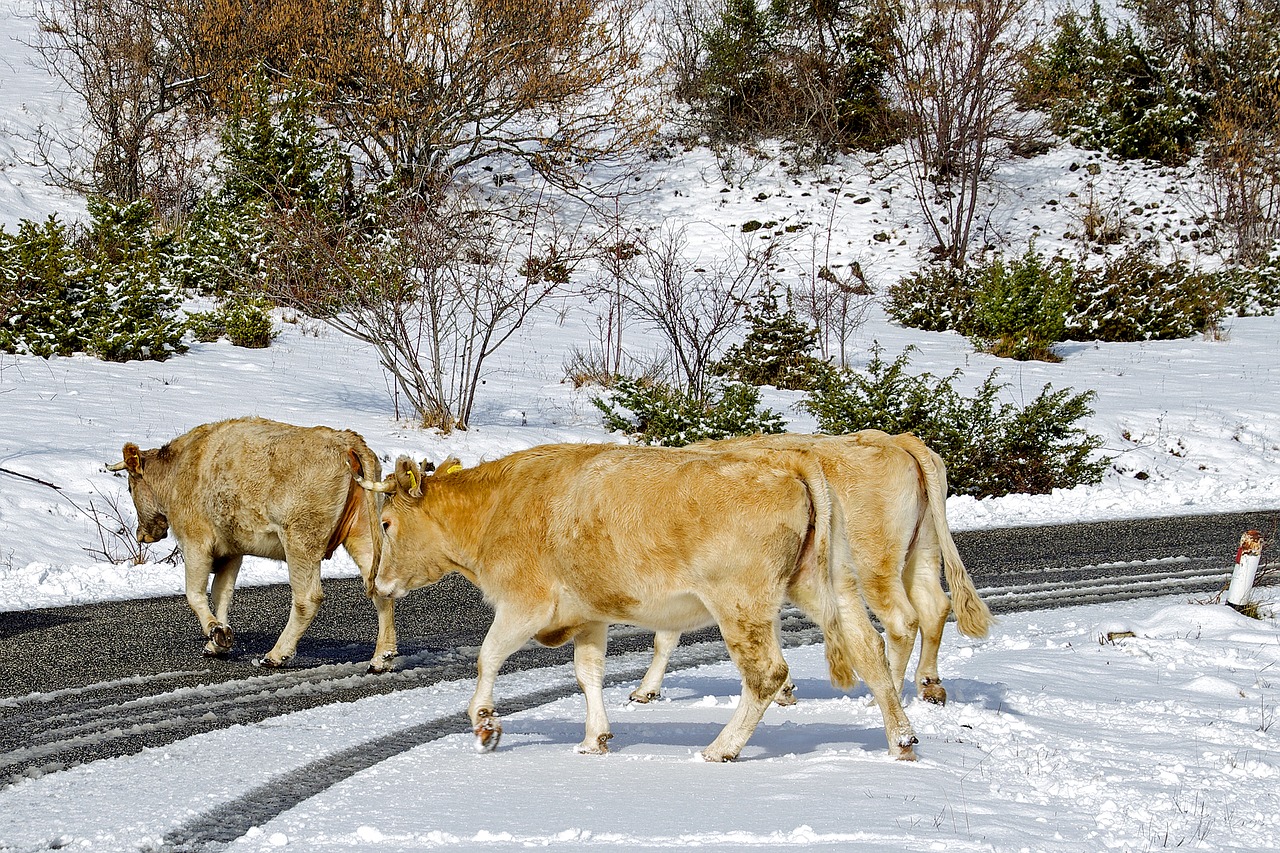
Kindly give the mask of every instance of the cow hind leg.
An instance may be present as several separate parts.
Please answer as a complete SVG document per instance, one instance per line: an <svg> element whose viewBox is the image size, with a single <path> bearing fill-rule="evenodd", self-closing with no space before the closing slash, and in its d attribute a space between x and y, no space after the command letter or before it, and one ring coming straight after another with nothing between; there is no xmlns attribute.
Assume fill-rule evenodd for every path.
<svg viewBox="0 0 1280 853"><path fill-rule="evenodd" d="M765 711L787 683L788 669L777 640L776 607L772 616L758 612L759 608L735 607L729 611L741 615L737 618L720 621L719 626L731 657L742 675L742 695L737 708L728 723L715 739L702 753L704 759L714 763L735 760L761 720ZM751 615L751 608L758 611Z"/></svg>
<svg viewBox="0 0 1280 853"><path fill-rule="evenodd" d="M824 614L828 613L815 589L805 584L796 584L788 594L822 629L830 660L832 647L838 647L867 686L881 712L890 754L900 760L916 760L914 746L918 741L902 706L899 692L892 677L886 657L884 643L871 621L864 603L845 584L840 591L839 615L824 623Z"/></svg>
<svg viewBox="0 0 1280 853"><path fill-rule="evenodd" d="M295 656L298 642L313 620L324 597L320 580L320 565L319 560L291 557L287 559L292 599L292 605L286 625L272 649L254 663L267 667L283 667Z"/></svg>
<svg viewBox="0 0 1280 853"><path fill-rule="evenodd" d="M654 638L654 657L640 684L629 696L630 700L643 704L659 698L661 694L661 686L671 655L679 643L681 632L675 631L656 631ZM795 689L794 685L789 679L774 699L781 706L788 706L796 704ZM779 645L781 645L780 630L779 625Z"/></svg>
<svg viewBox="0 0 1280 853"><path fill-rule="evenodd" d="M605 754L608 750L607 741L612 738L603 700L603 687L605 660L607 644L607 623L592 623L580 630L574 638L574 668L579 686L585 696L586 712L586 729L584 739L577 747L577 752L585 754Z"/></svg>
<svg viewBox="0 0 1280 853"><path fill-rule="evenodd" d="M890 674L896 689L900 691L905 680L906 671L919 629L918 616L903 583L903 560L887 556L878 560L863 559L859 566L859 586L845 590L846 599L853 600L860 591L865 602L885 629L885 647ZM870 566L864 565L867 561L875 564ZM845 578L846 585L852 580Z"/></svg>
<svg viewBox="0 0 1280 853"><path fill-rule="evenodd" d="M654 656L639 686L628 696L631 700L640 703L647 703L660 696L661 686L671 655L678 645L681 634L679 631L656 631L654 637Z"/></svg>
<svg viewBox="0 0 1280 853"><path fill-rule="evenodd" d="M933 551L931 556L927 554L909 560L906 573L907 590L919 619L921 638L921 649L916 671L916 683L919 698L941 706L946 703L947 693L939 675L938 660L940 645L951 604L941 585L937 552Z"/></svg>

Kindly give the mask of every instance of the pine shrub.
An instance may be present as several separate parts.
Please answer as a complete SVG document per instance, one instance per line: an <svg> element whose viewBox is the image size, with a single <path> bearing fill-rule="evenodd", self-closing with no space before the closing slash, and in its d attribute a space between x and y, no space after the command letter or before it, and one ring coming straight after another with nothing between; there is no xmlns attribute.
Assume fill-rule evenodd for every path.
<svg viewBox="0 0 1280 853"><path fill-rule="evenodd" d="M278 333L273 324L271 313L272 304L262 296L240 293L223 298L212 312L192 312L188 317L187 326L198 341L213 342L224 336L234 345L247 348L263 348L268 346Z"/></svg>
<svg viewBox="0 0 1280 853"><path fill-rule="evenodd" d="M912 273L890 288L887 310L892 318L903 325L933 331L956 331L973 339L977 348L999 355L1017 358L1053 358L1049 345L1061 340L1124 342L1186 338L1216 326L1228 306L1263 306L1276 304L1276 284L1263 272L1231 274L1205 274L1180 261L1165 264L1146 246L1135 246L1095 268L1073 264L1061 255L1046 259L1030 249L1021 258L1007 263L1000 259L959 269L935 267Z"/></svg>
<svg viewBox="0 0 1280 853"><path fill-rule="evenodd" d="M903 326L936 332L953 330L968 335L974 328L973 276L965 269L958 269L949 265L933 265L914 271L890 286L885 307L888 315Z"/></svg>
<svg viewBox="0 0 1280 853"><path fill-rule="evenodd" d="M1118 258L1110 259L1099 269L1077 271L1074 283L1074 307L1067 323L1066 338L1074 340L1098 340L1116 342L1182 339L1200 333L1217 324L1223 314L1226 299L1220 277L1196 272L1184 262L1162 263L1141 246L1134 246Z"/></svg>
<svg viewBox="0 0 1280 853"><path fill-rule="evenodd" d="M1066 317L1072 302L1072 266L1062 258L1055 258L1047 264L1032 245L1022 257L1007 264L999 258L975 271L973 286L974 298L971 329L968 333L979 349L1019 360L1061 360L1051 352L1052 345L1064 339L1066 332Z"/></svg>
<svg viewBox="0 0 1280 853"><path fill-rule="evenodd" d="M163 360L184 350L185 326L180 316L178 291L166 274L169 242L153 232L150 205L144 201L120 206L96 199L89 202L90 227L79 241L52 216L42 225L24 221L14 236L0 230L0 350L46 357L84 352L109 361L140 359Z"/></svg>
<svg viewBox="0 0 1280 853"><path fill-rule="evenodd" d="M1181 164L1190 156L1201 131L1205 99L1189 81L1180 78L1170 57L1161 56L1148 49L1128 22L1109 28L1096 1L1086 19L1073 12L1058 18L1056 38L1029 63L1023 94L1025 104L1047 111L1056 132L1082 147L1106 150L1122 158L1147 159L1169 164Z"/></svg>
<svg viewBox="0 0 1280 853"><path fill-rule="evenodd" d="M708 439L719 439L759 433L773 434L783 432L785 423L782 417L768 409L760 409L759 391L753 386L738 382L726 382L715 388L702 400L667 384L619 377L605 397L593 398L592 403L603 412L604 426L611 431L621 431L646 443L677 447Z"/></svg>
<svg viewBox="0 0 1280 853"><path fill-rule="evenodd" d="M790 306L784 313L779 306L779 297L771 287L758 294L756 304L746 313L750 329L743 342L729 348L724 357L710 368L712 375L723 376L756 386L770 385L780 389L808 390L816 386L831 370L830 365L811 354L818 344L818 328L802 323Z"/></svg>
<svg viewBox="0 0 1280 853"><path fill-rule="evenodd" d="M877 347L865 372L846 371L837 379L812 392L801 406L816 417L821 431L839 435L873 427L890 433L913 432L945 459L951 491L979 498L1015 493L1043 494L1055 489L1099 482L1110 460L1095 456L1103 440L1086 432L1078 422L1091 415L1092 391L1073 393L1068 389L1054 391L1047 384L1036 398L1023 408L997 399L1006 386L990 374L973 397L964 396L954 386L960 371L941 379L908 372L910 348L891 363L883 360Z"/></svg>

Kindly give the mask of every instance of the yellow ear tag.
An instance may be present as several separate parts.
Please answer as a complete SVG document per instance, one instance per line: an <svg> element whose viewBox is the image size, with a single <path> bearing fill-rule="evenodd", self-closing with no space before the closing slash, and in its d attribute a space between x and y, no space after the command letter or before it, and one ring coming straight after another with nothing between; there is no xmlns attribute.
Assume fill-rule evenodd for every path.
<svg viewBox="0 0 1280 853"><path fill-rule="evenodd" d="M408 470L406 473L409 479L411 485L410 492L416 492L419 487L417 476L412 470Z"/></svg>
<svg viewBox="0 0 1280 853"><path fill-rule="evenodd" d="M459 463L455 463L446 470L445 474L451 474L463 470L463 466Z"/></svg>

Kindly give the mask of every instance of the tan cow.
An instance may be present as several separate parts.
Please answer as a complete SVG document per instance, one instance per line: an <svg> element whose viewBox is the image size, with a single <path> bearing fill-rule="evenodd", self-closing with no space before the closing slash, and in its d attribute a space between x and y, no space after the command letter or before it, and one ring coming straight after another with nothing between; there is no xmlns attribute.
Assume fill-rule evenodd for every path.
<svg viewBox="0 0 1280 853"><path fill-rule="evenodd" d="M809 450L816 454L843 508L853 565L847 576L856 579L863 598L885 628L889 665L896 685L901 688L918 631L922 636L921 653L916 672L917 694L927 701L945 705L946 695L937 668L938 650L948 615L954 607L960 632L972 637L986 636L993 618L977 593L956 548L945 517L946 475L944 462L913 434L891 435L876 429L845 435L765 435L701 443L694 447L729 453L759 452L766 458L778 451ZM657 632L654 661L630 698L645 703L658 696L668 660L679 640L679 632ZM952 597L950 601L940 582L940 560L944 566Z"/></svg>
<svg viewBox="0 0 1280 853"><path fill-rule="evenodd" d="M742 698L728 725L701 754L710 761L736 758L788 675L776 636L779 611L786 597L794 601L822 627L832 683L849 688L860 671L880 705L891 755L913 759L915 738L891 681L882 643L862 605L839 574L847 549L838 505L814 456L801 452L778 452L770 460L695 450L607 445L546 445L467 469L447 462L428 478L412 460L400 459L394 473L383 482L360 484L390 494L381 512L385 535L377 591L396 598L456 571L478 586L496 612L477 659L478 680L468 711L481 749L494 749L501 732L493 707L493 685L502 663L531 638L548 646L574 641L574 667L587 704L586 733L579 752L604 753L611 735L601 693L608 624L625 623L678 632L716 622L742 675Z"/></svg>
<svg viewBox="0 0 1280 853"><path fill-rule="evenodd" d="M123 461L109 466L111 471L128 470L130 491L138 517L138 542L159 542L171 529L183 553L187 600L208 639L205 655L225 655L233 646L233 633L228 623L235 581L244 555L287 561L293 604L287 623L274 647L257 663L273 667L283 666L295 655L298 641L312 621L322 599L320 564L342 544L360 569L377 610L379 626L371 671L389 670L397 651L393 601L372 594L372 582L381 554L378 496L357 487L352 476L380 477L380 462L357 433L319 426L307 428L256 418L243 418L199 426L159 448L141 451L133 442L123 445ZM207 592L212 573L212 611Z"/></svg>

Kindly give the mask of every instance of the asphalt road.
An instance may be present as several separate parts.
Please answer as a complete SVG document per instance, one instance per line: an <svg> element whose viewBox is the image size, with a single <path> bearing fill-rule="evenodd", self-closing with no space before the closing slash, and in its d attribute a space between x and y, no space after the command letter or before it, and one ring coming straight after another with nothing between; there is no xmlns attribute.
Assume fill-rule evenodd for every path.
<svg viewBox="0 0 1280 853"><path fill-rule="evenodd" d="M401 600L397 612L401 657L396 673L373 675L364 672L376 631L375 611L354 579L325 580L326 599L289 669L265 670L254 667L251 660L269 650L283 625L290 605L287 585L237 589L231 622L236 631L237 649L229 659L204 659L195 619L181 596L0 613L0 787L23 775L38 775L104 757L127 754L207 731L315 706L449 680L474 677L474 656L492 617L473 586L455 577ZM1181 592L1213 593L1228 581L1241 532L1258 528L1269 541L1276 540L1280 510L1265 512L957 533L957 545L980 591L996 613ZM673 666L687 666L724 657L714 628L688 635ZM572 650L529 647L510 659L508 670L569 662ZM610 654L648 650L651 634L617 628L611 632ZM816 631L797 615L784 619L784 634L791 645L817 641ZM612 675L612 681L637 680L642 669L633 663Z"/></svg>

